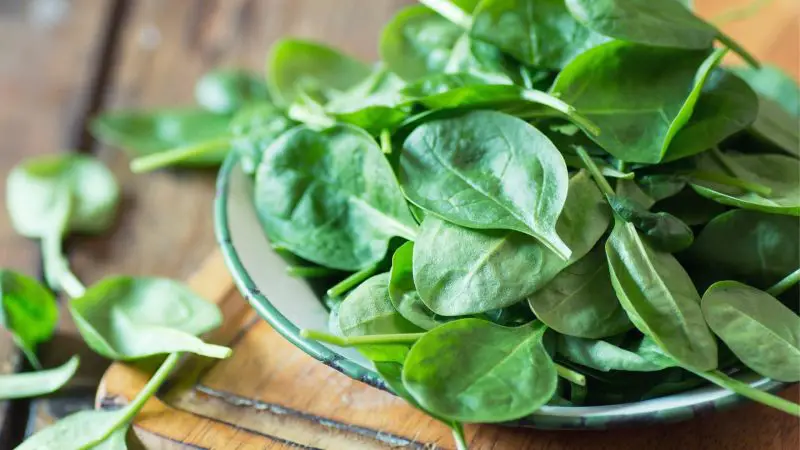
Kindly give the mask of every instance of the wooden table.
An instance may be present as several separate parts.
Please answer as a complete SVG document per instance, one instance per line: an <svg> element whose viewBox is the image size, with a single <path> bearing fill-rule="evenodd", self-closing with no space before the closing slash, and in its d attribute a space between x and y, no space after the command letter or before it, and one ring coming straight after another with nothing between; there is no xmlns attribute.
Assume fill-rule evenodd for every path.
<svg viewBox="0 0 800 450"><path fill-rule="evenodd" d="M376 58L376 40L383 23L408 0L0 0L0 174L4 179L13 164L26 156L63 151L93 152L115 172L123 188L123 209L116 228L103 237L71 239L67 247L76 272L87 284L116 273L186 278L199 269L207 276L193 279L193 288L223 303L229 321L214 339L233 342L237 355L212 367L188 366L177 384L151 404L137 423L137 433L148 448L286 448L299 445L309 448L387 448L387 434L404 446L451 445L445 432L391 397L348 379L302 354L252 315L230 285L214 253L211 208L214 172L165 171L136 177L127 170L128 159L116 149L100 146L84 132L87 119L103 108L176 106L191 103L194 79L213 66L240 66L262 70L266 49L279 36L292 35L324 40L364 59ZM496 427L472 427L467 431L476 448L489 449L666 449L676 448L729 449L800 449L800 429L796 420L757 405L748 406L681 424L605 432L554 432L509 430ZM96 389L108 363L86 351L65 313L57 339L40 349L46 365L56 365L75 352L84 355L80 372L67 389L48 399L0 403L0 449L73 410L93 407ZM723 27L755 54L800 77L800 1L774 0L753 19L730 22ZM41 273L37 245L13 234L5 209L0 207L0 265L32 274ZM117 364L108 371L99 398L107 403L126 400L146 374ZM6 334L0 334L0 371L18 370L23 363ZM750 0L695 0L700 13L708 18ZM798 398L797 387L783 394Z"/></svg>

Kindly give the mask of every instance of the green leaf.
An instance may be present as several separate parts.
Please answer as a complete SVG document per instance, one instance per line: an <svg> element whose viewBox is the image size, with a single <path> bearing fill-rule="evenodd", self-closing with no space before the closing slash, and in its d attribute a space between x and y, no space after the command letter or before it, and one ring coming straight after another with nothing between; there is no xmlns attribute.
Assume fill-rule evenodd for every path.
<svg viewBox="0 0 800 450"><path fill-rule="evenodd" d="M762 375L777 380L787 382L800 382L800 317L769 294L736 281L721 281L711 286L703 295L702 306L704 317L715 334L720 337L731 350L745 365Z"/></svg>
<svg viewBox="0 0 800 450"><path fill-rule="evenodd" d="M129 426L124 420L127 415L127 409L123 409L115 411L90 410L73 413L38 432L18 446L15 450L66 450L103 449L102 445L115 450L126 448L118 446L120 433L123 438Z"/></svg>
<svg viewBox="0 0 800 450"><path fill-rule="evenodd" d="M58 322L58 308L55 298L51 292L35 280L21 274L6 270L0 270L0 325L10 332L16 345L20 348L29 360L34 368L41 369L41 365L36 357L35 350L37 346L51 338Z"/></svg>
<svg viewBox="0 0 800 450"><path fill-rule="evenodd" d="M687 181L686 177L678 176L671 174L655 174L653 175L645 175L637 178L636 183L642 190L647 195L656 203L679 194L687 185Z"/></svg>
<svg viewBox="0 0 800 450"><path fill-rule="evenodd" d="M210 111L222 114L232 114L249 103L268 101L269 97L265 83L261 77L251 72L235 69L218 69L204 74L195 85L195 99L200 106Z"/></svg>
<svg viewBox="0 0 800 450"><path fill-rule="evenodd" d="M618 220L606 244L606 250L613 285L619 300L634 325L680 363L699 371L713 370L717 365L717 348L716 343L702 316L699 303L700 297L687 273L671 254L654 251L640 236L632 224Z"/></svg>
<svg viewBox="0 0 800 450"><path fill-rule="evenodd" d="M264 151L277 137L297 124L286 116L283 111L268 103L261 103L248 106L242 109L235 115L230 124L230 131L233 136L230 144L233 151L239 154L242 167L247 174L254 174Z"/></svg>
<svg viewBox="0 0 800 450"><path fill-rule="evenodd" d="M294 254L327 267L345 270L358 270L380 261L386 254L389 239L397 235L413 241L417 227L388 162L374 140L364 131L350 125L337 125L322 131L315 131L306 126L299 126L281 135L265 152L256 177L255 202L262 223L269 235Z"/></svg>
<svg viewBox="0 0 800 450"><path fill-rule="evenodd" d="M567 65L555 81L551 91L598 126L601 131L599 135L589 136L615 157L623 161L645 163L658 163L664 157L674 137L689 120L707 77L724 55L724 49L709 54L708 50L688 50L651 47L619 41L612 41L584 52ZM724 117L715 119L726 123L734 119Z"/></svg>
<svg viewBox="0 0 800 450"><path fill-rule="evenodd" d="M429 330L447 322L447 317L438 316L423 303L414 284L412 263L414 243L406 242L396 250L392 258L392 264L388 289L391 302L397 312L406 319L422 329Z"/></svg>
<svg viewBox="0 0 800 450"><path fill-rule="evenodd" d="M767 289L800 266L800 221L794 217L777 215L745 210L733 210L717 216L700 232L695 242L683 259L693 273L697 273L705 286L720 280L737 280L762 289Z"/></svg>
<svg viewBox="0 0 800 450"><path fill-rule="evenodd" d="M111 172L99 161L91 157L74 154L59 154L42 156L24 161L12 169L7 180L7 206L12 224L17 232L26 237L41 238L54 231L53 228L62 220L64 200L70 202L68 210L69 216L65 232L70 231L93 234L105 232L115 219L120 194L118 185Z"/></svg>
<svg viewBox="0 0 800 450"><path fill-rule="evenodd" d="M505 229L519 231L535 237L564 259L569 258L571 251L556 233L556 222L567 197L568 177L566 166L559 152L547 138L535 128L521 120L505 114L491 111L473 111L457 117L429 121L416 128L407 138L400 159L400 180L408 200L428 211L462 226L484 229Z"/></svg>
<svg viewBox="0 0 800 450"><path fill-rule="evenodd" d="M627 331L633 326L618 301L609 276L609 268L602 248L598 246L579 260L556 275L551 281L528 297L528 302L536 317L549 327L563 334L594 339L611 336Z"/></svg>
<svg viewBox="0 0 800 450"><path fill-rule="evenodd" d="M687 225L691 226L704 225L718 215L726 211L724 206L711 200L705 198L696 193L693 189L687 187L677 194L660 201L653 205L651 209L656 212L666 212L676 217Z"/></svg>
<svg viewBox="0 0 800 450"><path fill-rule="evenodd" d="M228 136L228 129L231 116L198 109L177 109L171 110L136 111L114 111L104 113L92 120L90 127L93 137L106 144L121 148L131 155L136 157L159 153L181 147L187 147ZM188 167L209 167L218 166L227 155L228 148L222 148L215 151L177 161L176 165Z"/></svg>
<svg viewBox="0 0 800 450"><path fill-rule="evenodd" d="M766 187L770 190L770 194L762 194L710 181L694 179L690 186L700 195L725 205L777 214L800 216L800 165L795 158L776 154L743 154L727 153L719 155L723 158L723 164L717 164L709 171L726 175L726 169L732 170L734 176L746 182Z"/></svg>
<svg viewBox="0 0 800 450"><path fill-rule="evenodd" d="M786 112L776 102L759 96L759 101L758 112L755 120L750 129L751 133L762 142L767 144L765 147L773 146L780 151L796 158L800 158L800 127L797 126L798 118Z"/></svg>
<svg viewBox="0 0 800 450"><path fill-rule="evenodd" d="M345 299L338 310L338 320L339 330L343 336L364 336L382 334L394 334L415 333L424 331L399 314L395 309L390 299L389 292L389 273L384 273L370 278L354 289ZM404 344L392 344L390 345L362 345L357 348L373 361L386 361L403 363L410 345Z"/></svg>
<svg viewBox="0 0 800 450"><path fill-rule="evenodd" d="M641 205L630 199L615 195L608 198L609 202L617 217L634 225L648 240L658 250L670 253L676 253L690 247L695 237L691 228L675 216L665 212L651 212Z"/></svg>
<svg viewBox="0 0 800 450"><path fill-rule="evenodd" d="M296 39L281 39L273 44L268 57L267 70L267 83L271 96L279 104L288 105L297 99L300 92L304 93L317 100L325 100L349 89L368 77L370 73L369 66L336 50L316 42Z"/></svg>
<svg viewBox="0 0 800 450"><path fill-rule="evenodd" d="M659 348L650 339L645 338L640 341L638 349L626 349L602 340L587 339L579 337L560 335L558 337L557 352L571 362L604 372L617 371L649 372L658 371L675 365L667 359L656 357L651 354Z"/></svg>
<svg viewBox="0 0 800 450"><path fill-rule="evenodd" d="M558 220L557 231L573 251L569 260L564 260L539 241L519 232L503 230L478 230L466 228L444 221L432 215L426 216L414 247L413 266L415 283L422 301L433 311L444 316L467 315L506 307L521 301L528 295L543 287L567 266L578 260L590 250L605 232L610 221L610 212L598 189L585 173L581 172L570 181L568 194L564 208Z"/></svg>
<svg viewBox="0 0 800 450"><path fill-rule="evenodd" d="M12 399L42 396L56 391L66 384L70 380L77 370L79 363L79 357L73 356L70 360L58 367L51 369L7 375L0 375L0 399Z"/></svg>
<svg viewBox="0 0 800 450"><path fill-rule="evenodd" d="M97 353L114 360L132 360L165 353L188 352L215 358L224 358L230 354L230 349L205 343L196 337L219 326L222 320L222 316L217 306L201 298L179 283L168 279L119 276L105 279L90 287L83 296L72 300L69 305L69 309L84 340Z"/></svg>
<svg viewBox="0 0 800 450"><path fill-rule="evenodd" d="M594 32L577 22L565 7L564 0L485 0L480 2L474 13L474 21L470 32L472 36L492 44L521 61L532 66L553 69L561 69L576 56L593 47L610 39Z"/></svg>
<svg viewBox="0 0 800 450"><path fill-rule="evenodd" d="M759 68L745 67L728 67L729 70L745 80L753 89L761 95L771 100L776 102L787 112L796 117L800 117L800 85L787 73L778 67L770 64L766 64Z"/></svg>
<svg viewBox="0 0 800 450"><path fill-rule="evenodd" d="M494 423L517 419L533 413L546 403L555 393L557 382L556 367L545 350L542 340L546 327L538 321L518 328L508 328L477 319L460 319L433 329L416 342L407 356L402 375L403 383L408 391L423 408L443 418L460 421Z"/></svg>

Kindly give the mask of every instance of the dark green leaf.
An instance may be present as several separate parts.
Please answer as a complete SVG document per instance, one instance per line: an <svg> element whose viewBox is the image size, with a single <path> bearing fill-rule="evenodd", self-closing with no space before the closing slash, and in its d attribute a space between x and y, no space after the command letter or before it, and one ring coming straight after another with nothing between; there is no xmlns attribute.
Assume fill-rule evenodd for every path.
<svg viewBox="0 0 800 450"><path fill-rule="evenodd" d="M556 233L556 222L567 197L568 177L566 166L559 152L545 136L532 126L517 118L493 111L474 111L452 118L430 121L416 128L406 140L400 160L400 181L409 200L428 211L463 226L485 229L504 229L520 231L538 239L564 259L568 259L571 251Z"/></svg>
<svg viewBox="0 0 800 450"><path fill-rule="evenodd" d="M767 98L780 104L782 108L790 114L796 117L800 117L800 87L796 81L788 74L778 67L770 64L766 64L759 68L745 67L732 67L728 69L743 79L757 92Z"/></svg>
<svg viewBox="0 0 800 450"><path fill-rule="evenodd" d="M324 266L345 270L359 270L382 259L385 255L391 238L398 235L413 241L417 227L405 201L389 164L375 141L361 129L347 125L338 125L323 131L315 131L306 126L297 127L281 135L265 152L256 177L255 202L262 223L271 237L297 255Z"/></svg>
<svg viewBox="0 0 800 450"><path fill-rule="evenodd" d="M383 65L378 65L373 71L371 75L347 91L334 97L325 107L326 113L340 120L363 128L372 134L376 135L383 129L393 129L401 123L408 115L407 108L401 106L402 101L401 90L406 84L399 77L386 69Z"/></svg>
<svg viewBox="0 0 800 450"><path fill-rule="evenodd" d="M768 147L774 147L782 152L800 159L800 126L798 126L798 118L786 112L775 102L771 100L759 97L759 102L758 113L754 122L751 127L750 132L760 141L756 144L766 143L768 145L757 145L761 148Z"/></svg>
<svg viewBox="0 0 800 450"><path fill-rule="evenodd" d="M671 174L656 174L654 175L647 175L637 178L636 183L654 202L658 202L676 195L680 193L687 185L687 181L686 177L678 176Z"/></svg>
<svg viewBox="0 0 800 450"><path fill-rule="evenodd" d="M539 321L517 328L508 328L477 319L462 319L445 324L430 331L414 344L405 362L402 376L405 387L422 407L443 418L467 422L501 422L526 416L536 411L552 397L556 390L557 378L555 366L543 346L542 337L546 329Z"/></svg>
<svg viewBox="0 0 800 450"><path fill-rule="evenodd" d="M447 322L447 318L435 314L422 302L414 284L412 263L414 243L406 242L396 250L393 256L388 289L392 305L398 313L406 319L422 329L429 330Z"/></svg>
<svg viewBox="0 0 800 450"><path fill-rule="evenodd" d="M222 114L231 114L250 103L268 101L269 97L263 78L253 73L242 70L232 69L221 69L209 72L203 75L195 86L195 97L198 104L207 110Z"/></svg>
<svg viewBox="0 0 800 450"><path fill-rule="evenodd" d="M676 253L690 247L695 237L690 227L679 219L666 212L651 212L641 205L627 198L615 195L609 197L609 203L619 218L634 225L649 241L658 250L670 253Z"/></svg>
<svg viewBox="0 0 800 450"><path fill-rule="evenodd" d="M0 270L0 321L0 325L11 333L15 343L22 350L36 370L41 368L35 353L37 345L50 339L56 327L58 319L58 307L55 299L51 292L35 280L21 274L6 270Z"/></svg>
<svg viewBox="0 0 800 450"><path fill-rule="evenodd" d="M704 225L718 215L726 211L725 206L700 196L692 189L687 187L679 193L654 204L651 209L656 212L666 212L676 217L687 225L691 226Z"/></svg>
<svg viewBox="0 0 800 450"><path fill-rule="evenodd" d="M56 391L66 384L72 377L78 369L79 359L77 356L73 356L70 360L58 367L51 369L6 375L0 375L0 399L11 399L33 397L45 395Z"/></svg>
<svg viewBox="0 0 800 450"><path fill-rule="evenodd" d="M702 309L706 320L711 328L744 364L761 375L784 382L800 382L800 317L769 294L736 281L721 281L711 286L704 294L702 300Z"/></svg>

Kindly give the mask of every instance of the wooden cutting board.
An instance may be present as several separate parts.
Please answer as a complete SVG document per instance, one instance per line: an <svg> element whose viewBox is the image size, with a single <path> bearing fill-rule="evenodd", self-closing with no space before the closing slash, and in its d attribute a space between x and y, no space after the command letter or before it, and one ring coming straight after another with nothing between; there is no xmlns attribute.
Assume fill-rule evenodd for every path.
<svg viewBox="0 0 800 450"><path fill-rule="evenodd" d="M396 397L351 379L322 364L291 345L254 313L238 293L219 253L213 252L188 282L197 293L219 304L225 317L224 326L206 338L211 342L227 344L235 350L232 357L221 361L190 357L159 395L148 403L135 422L135 435L148 449L207 449L244 450L297 448L324 449L453 448L448 429L408 406ZM548 431L516 429L484 425L466 427L472 449L556 450L579 449L710 449L795 450L800 447L800 425L795 418L759 405L750 404L736 409L682 423L605 431ZM96 397L97 408L113 408L130 400L146 382L150 371L117 362L105 373ZM788 398L798 399L798 390L796 386L783 394Z"/></svg>

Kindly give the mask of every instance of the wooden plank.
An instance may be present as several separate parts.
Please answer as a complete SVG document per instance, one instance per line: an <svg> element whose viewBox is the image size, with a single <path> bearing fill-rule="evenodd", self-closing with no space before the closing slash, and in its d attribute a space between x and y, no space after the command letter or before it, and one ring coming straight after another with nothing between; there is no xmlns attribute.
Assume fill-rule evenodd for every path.
<svg viewBox="0 0 800 450"><path fill-rule="evenodd" d="M6 199L5 180L11 168L26 157L69 150L82 144L83 119L93 103L100 62L104 51L102 38L114 1L76 0L70 2L36 1L23 2L4 0L0 2L0 122L0 178L0 198ZM12 230L6 207L0 209L0 267L14 269L35 277L39 271L39 245L19 236ZM15 401L12 416L14 430L5 429L8 402L0 402L0 448L10 440L18 440L25 428L27 401ZM6 373L18 367L21 358L4 331L0 336L0 372ZM47 366L63 363L69 355L64 351L48 359L46 348L41 348L43 363ZM83 383L84 400L102 371L100 366L91 382ZM70 401L61 401L62 410L76 405ZM83 361L82 373L86 373L88 359Z"/></svg>

